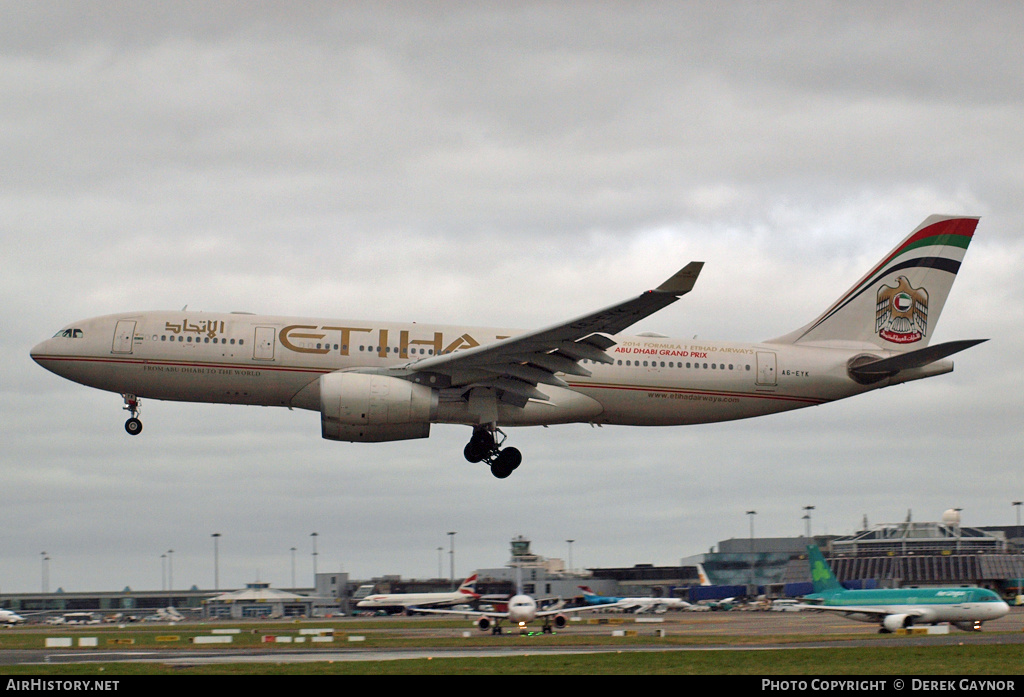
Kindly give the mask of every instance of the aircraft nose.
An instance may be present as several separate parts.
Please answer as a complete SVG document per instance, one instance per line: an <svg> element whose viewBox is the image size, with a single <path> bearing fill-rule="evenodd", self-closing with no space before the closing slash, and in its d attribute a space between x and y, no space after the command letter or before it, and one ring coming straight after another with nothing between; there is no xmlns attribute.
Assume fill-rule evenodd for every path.
<svg viewBox="0 0 1024 697"><path fill-rule="evenodd" d="M30 357L39 365L49 370L51 369L46 362L46 357L53 354L52 338L36 344L30 351Z"/></svg>
<svg viewBox="0 0 1024 697"><path fill-rule="evenodd" d="M39 363L39 357L45 352L44 347L47 342L45 341L39 343L33 347L30 351L30 355L33 360Z"/></svg>

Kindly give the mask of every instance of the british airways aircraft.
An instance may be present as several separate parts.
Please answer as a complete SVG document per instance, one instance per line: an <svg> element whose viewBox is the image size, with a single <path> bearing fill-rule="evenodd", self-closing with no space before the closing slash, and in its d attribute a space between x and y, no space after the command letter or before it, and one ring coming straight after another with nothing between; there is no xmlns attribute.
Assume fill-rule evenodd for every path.
<svg viewBox="0 0 1024 697"><path fill-rule="evenodd" d="M976 217L930 216L812 322L783 336L751 344L623 334L629 326L676 301L693 288L704 263L691 262L655 289L603 309L535 331L427 324L178 311L129 312L73 322L30 350L34 361L68 380L122 395L130 417L124 426L131 436L141 433L140 399L289 407L320 412L322 438L353 442L377 442L428 437L432 423L463 424L473 429L463 455L471 462L485 462L497 478L507 478L523 459L518 449L504 446L503 427L579 423L645 426L697 424L753 417L827 403L891 385L947 373L954 368L948 357L985 340L968 340L929 344L940 314L978 222Z"/></svg>

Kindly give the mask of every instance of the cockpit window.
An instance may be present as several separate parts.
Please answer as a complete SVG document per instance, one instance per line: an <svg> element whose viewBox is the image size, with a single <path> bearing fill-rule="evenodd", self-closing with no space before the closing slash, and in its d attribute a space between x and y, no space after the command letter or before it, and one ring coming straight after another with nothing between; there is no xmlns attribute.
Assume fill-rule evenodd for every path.
<svg viewBox="0 0 1024 697"><path fill-rule="evenodd" d="M71 328L69 329L65 329L58 332L54 335L55 337L70 338L83 338L83 330L76 328Z"/></svg>

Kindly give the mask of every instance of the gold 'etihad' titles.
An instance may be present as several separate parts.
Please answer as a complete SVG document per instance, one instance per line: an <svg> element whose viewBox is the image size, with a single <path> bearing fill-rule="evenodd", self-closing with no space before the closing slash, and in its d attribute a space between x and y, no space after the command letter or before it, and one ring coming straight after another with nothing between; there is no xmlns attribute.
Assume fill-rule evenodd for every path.
<svg viewBox="0 0 1024 697"><path fill-rule="evenodd" d="M381 358L393 357L397 354L392 348L391 330L360 327L301 325L288 325L279 331L279 340L284 347L294 352L323 355L335 351L341 355L347 356L351 353L353 334L358 339L362 337ZM441 355L460 349L472 348L480 345L478 341L468 334L463 334L447 345L442 332L433 332L432 338L410 338L410 330L399 330L398 335L397 356L406 360L419 348L429 351L430 355ZM328 342L328 337L330 332L338 332Z"/></svg>

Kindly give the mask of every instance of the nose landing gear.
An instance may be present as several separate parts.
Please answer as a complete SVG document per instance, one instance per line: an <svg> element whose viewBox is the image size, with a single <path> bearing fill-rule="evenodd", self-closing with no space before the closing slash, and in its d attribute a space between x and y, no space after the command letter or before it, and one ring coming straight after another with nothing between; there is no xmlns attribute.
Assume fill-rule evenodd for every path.
<svg viewBox="0 0 1024 697"><path fill-rule="evenodd" d="M507 478L520 464L522 460L522 453L514 447L500 448L505 439L505 434L492 425L474 427L473 435L464 449L464 455L467 461L474 463L483 462L489 465L493 476L502 479ZM495 434L501 434L501 441L496 441Z"/></svg>
<svg viewBox="0 0 1024 697"><path fill-rule="evenodd" d="M127 394L122 394L126 405L122 408L129 412L131 416L125 423L125 430L130 435L138 435L142 430L142 423L138 416L140 409L139 404L139 400L135 395Z"/></svg>

